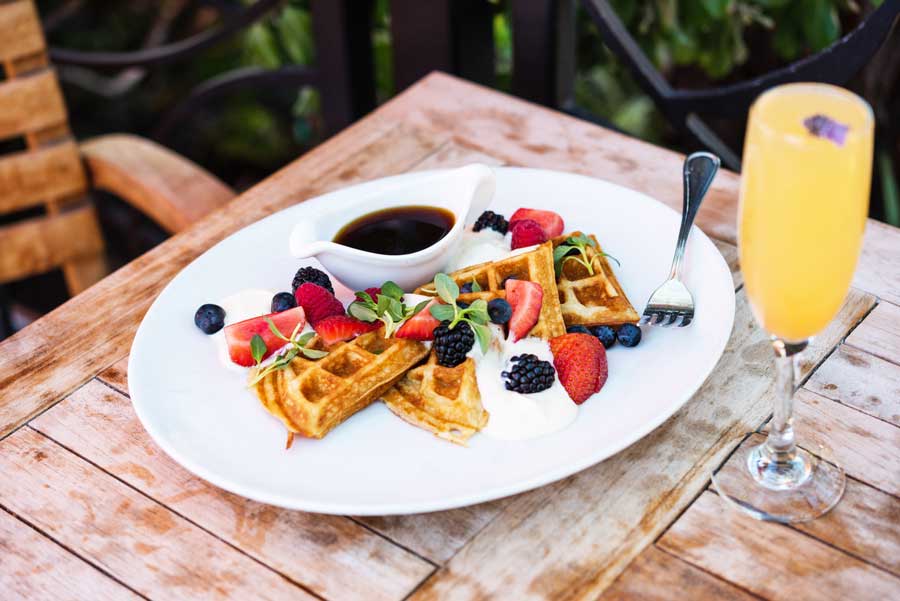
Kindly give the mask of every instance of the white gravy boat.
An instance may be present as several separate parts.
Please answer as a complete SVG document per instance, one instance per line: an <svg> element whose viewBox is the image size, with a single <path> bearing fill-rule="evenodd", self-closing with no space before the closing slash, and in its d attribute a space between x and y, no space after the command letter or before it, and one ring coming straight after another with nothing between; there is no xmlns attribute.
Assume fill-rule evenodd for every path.
<svg viewBox="0 0 900 601"><path fill-rule="evenodd" d="M335 277L353 290L361 290L391 280L407 291L432 279L434 274L445 269L457 250L466 224L474 221L492 200L495 189L495 177L491 168L481 164L473 164L460 168L433 172L411 181L332 207L325 208L315 216L296 224L290 236L290 252L296 258L315 257ZM331 241L342 227L359 217L380 210L410 205L444 208L454 214L454 225L440 241L418 252L402 255L384 255L356 249Z"/></svg>

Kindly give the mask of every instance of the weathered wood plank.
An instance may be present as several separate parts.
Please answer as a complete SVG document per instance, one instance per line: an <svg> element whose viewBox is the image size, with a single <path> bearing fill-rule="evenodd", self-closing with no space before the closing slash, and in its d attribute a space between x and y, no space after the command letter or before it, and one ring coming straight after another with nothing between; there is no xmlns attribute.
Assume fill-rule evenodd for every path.
<svg viewBox="0 0 900 601"><path fill-rule="evenodd" d="M818 394L856 408L868 414L900 426L900 366L845 344L840 346L824 364L812 374L805 387Z"/></svg>
<svg viewBox="0 0 900 601"><path fill-rule="evenodd" d="M108 367L97 375L97 379L127 396L129 394L128 385L128 375L127 370L129 357L125 356Z"/></svg>
<svg viewBox="0 0 900 601"><path fill-rule="evenodd" d="M844 496L835 508L827 514L812 521L791 526L867 562L900 576L900 498L888 494L857 480L852 466L848 466L848 479ZM719 472L719 476L733 491L746 481L737 478L747 467L734 454ZM748 447L757 445L765 440L763 435L756 434L748 438L741 446ZM816 427L842 426L851 430L857 426L853 422L845 424L825 424ZM842 451L838 449L833 453L840 464ZM803 444L807 430L799 431L800 440ZM836 404L832 401L824 402Z"/></svg>
<svg viewBox="0 0 900 601"><path fill-rule="evenodd" d="M451 140L441 146L434 152L426 157L409 171L422 171L426 170L459 167L474 163L480 163L491 166L500 166L504 164L502 160L480 151Z"/></svg>
<svg viewBox="0 0 900 601"><path fill-rule="evenodd" d="M885 302L881 302L847 338L847 343L858 348L896 364L900 364L900 306Z"/></svg>
<svg viewBox="0 0 900 601"><path fill-rule="evenodd" d="M143 595L156 599L231 599L235 598L274 599L315 599L302 589L179 516L111 477L32 429L24 428L0 442L0 469L4 475L4 484L0 489L0 504L21 518Z"/></svg>
<svg viewBox="0 0 900 601"><path fill-rule="evenodd" d="M44 49L45 45L42 29L34 4L31 0L18 0L0 5L0 62L12 60L39 52Z"/></svg>
<svg viewBox="0 0 900 601"><path fill-rule="evenodd" d="M5 511L0 510L0 590L5 599L26 599L30 601L57 601L64 599L91 601L111 601L140 599L130 591Z"/></svg>
<svg viewBox="0 0 900 601"><path fill-rule="evenodd" d="M770 413L774 389L771 345L753 320L743 291L739 293L733 335L717 368L697 394L665 424L618 455L562 482L557 493L532 505L527 512L512 513L520 501L518 497L419 589L411 599L458 599L492 595L518 599L552 598L591 599L608 586L632 559L659 534L706 485L712 468L720 464L745 432L757 428ZM875 299L853 290L837 318L812 344L802 369L805 374L840 341L845 334L871 307Z"/></svg>
<svg viewBox="0 0 900 601"><path fill-rule="evenodd" d="M0 104L4 109L0 114L0 139L23 135L27 132L33 132L65 123L67 119L67 115L62 96L55 74L52 69L46 69L37 73L0 82Z"/></svg>
<svg viewBox="0 0 900 601"><path fill-rule="evenodd" d="M682 207L682 155L525 101L440 73L433 73L376 111L376 115L453 136L457 140L511 164L561 170L595 176L636 189L656 198L680 212ZM717 177L697 217L697 223L708 235L736 244L736 216L739 179L736 174L722 169Z"/></svg>
<svg viewBox="0 0 900 601"><path fill-rule="evenodd" d="M236 230L276 211L332 188L354 182L402 172L414 165L445 141L441 136L426 137L405 127L395 127L374 116L352 126L245 193L222 210L211 215L201 223L168 240L18 333L0 343L0 438L98 373L127 352L139 321L158 292L177 272L204 250ZM115 329L107 326L108 307L111 301L118 307Z"/></svg>
<svg viewBox="0 0 900 601"><path fill-rule="evenodd" d="M795 396L794 425L800 444L813 449L821 447L828 457L832 457L852 476L890 494L900 496L900 428L820 396L810 391L802 389Z"/></svg>
<svg viewBox="0 0 900 601"><path fill-rule="evenodd" d="M669 601L675 597L688 600L747 601L759 598L730 583L715 577L661 550L655 546L651 546L644 550L596 601Z"/></svg>
<svg viewBox="0 0 900 601"><path fill-rule="evenodd" d="M900 306L900 245L900 229L869 219L866 227L861 254L853 282L853 286L875 295L884 300Z"/></svg>
<svg viewBox="0 0 900 601"><path fill-rule="evenodd" d="M65 198L80 194L86 189L87 183L77 146L71 140L57 145L30 151L14 153L0 157L0 213L11 212L35 206L47 200Z"/></svg>
<svg viewBox="0 0 900 601"><path fill-rule="evenodd" d="M356 599L389 600L402 598L433 570L433 566L346 518L285 510L251 501L221 490L192 475L159 450L144 430L134 413L129 399L99 382L92 381L30 423L32 427L124 481L215 535L317 594L330 599Z"/></svg>
<svg viewBox="0 0 900 601"><path fill-rule="evenodd" d="M659 545L667 551L726 580L730 581L767 599L793 601L813 600L817 601L828 600L842 601L847 599L881 601L900 597L900 580L881 570L788 527L770 522L762 522L726 507L726 502L711 492L704 492L660 540Z"/></svg>

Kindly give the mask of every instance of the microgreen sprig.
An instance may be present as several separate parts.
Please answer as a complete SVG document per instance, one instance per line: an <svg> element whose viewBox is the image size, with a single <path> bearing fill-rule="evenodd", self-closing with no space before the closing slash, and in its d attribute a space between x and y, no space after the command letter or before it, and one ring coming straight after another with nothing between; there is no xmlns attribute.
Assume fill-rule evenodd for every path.
<svg viewBox="0 0 900 601"><path fill-rule="evenodd" d="M273 362L260 370L262 359L268 351L267 345L261 335L256 334L251 338L250 345L251 355L256 363L257 373L247 386L253 387L269 374L275 371L286 368L294 358L301 354L310 359L318 359L328 355L326 351L305 347L316 333L308 332L298 336L302 323L298 323L290 337L285 336L278 328L270 318L264 318L271 332L277 337L290 345L288 349L276 356Z"/></svg>
<svg viewBox="0 0 900 601"><path fill-rule="evenodd" d="M491 338L491 329L487 324L489 320L487 302L483 299L474 300L467 308L460 308L456 302L459 296L459 288L455 281L446 274L438 273L434 279L434 287L438 296L447 304L435 304L430 309L431 315L440 321L449 321L448 328L452 329L459 323L464 321L468 323L472 329L483 353L486 353L489 347Z"/></svg>
<svg viewBox="0 0 900 601"><path fill-rule="evenodd" d="M558 246L554 251L554 260L555 270L557 273L561 272L563 266L568 260L573 260L585 267L590 275L594 275L594 261L597 257L602 256L608 257L614 261L620 266L620 262L614 257L598 249L595 241L589 237L583 234L578 235L567 238L564 243ZM593 257L588 256L588 248L594 248L596 253ZM573 250L577 250L577 254L570 254Z"/></svg>
<svg viewBox="0 0 900 601"><path fill-rule="evenodd" d="M348 312L351 316L369 323L379 320L385 324L385 338L389 337L409 318L421 311L429 301L424 301L413 307L408 307L403 301L404 292L395 282L387 281L381 286L381 293L376 295L375 300L366 292L361 291L355 293L357 300L349 305Z"/></svg>

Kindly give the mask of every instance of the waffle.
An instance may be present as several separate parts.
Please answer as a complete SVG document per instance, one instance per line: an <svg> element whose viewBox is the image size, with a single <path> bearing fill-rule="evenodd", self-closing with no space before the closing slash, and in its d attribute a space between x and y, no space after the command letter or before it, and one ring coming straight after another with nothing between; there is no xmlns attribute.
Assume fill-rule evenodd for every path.
<svg viewBox="0 0 900 601"><path fill-rule="evenodd" d="M640 317L627 298L607 259L603 254L595 236L588 236L598 245L587 250L589 258L594 266L594 275L590 275L587 269L576 261L566 261L562 266L557 282L563 318L566 325L619 325L625 323L636 323ZM568 237L580 235L580 231L554 238L551 242L554 248L565 242Z"/></svg>
<svg viewBox="0 0 900 601"><path fill-rule="evenodd" d="M424 344L410 340L394 338L385 339L383 329L361 335L353 340L326 347L317 336L310 342L309 347L326 350L330 353L317 361L298 356L284 369L271 372L253 387L263 406L284 423L288 430L312 438L322 438L335 427L377 399L409 370L424 359L429 351Z"/></svg>
<svg viewBox="0 0 900 601"><path fill-rule="evenodd" d="M383 399L391 411L409 423L431 432L441 438L464 446L468 439L487 424L489 415L483 408L476 378L474 361L470 358L458 366L449 368L437 365L436 357L433 353L427 363L412 370L384 395Z"/></svg>
<svg viewBox="0 0 900 601"><path fill-rule="evenodd" d="M513 255L501 260L464 268L448 275L460 286L475 280L483 291L461 294L458 299L470 304L475 300L482 299L488 301L498 298L505 298L506 294L503 285L508 277L535 282L541 285L544 292L541 313L537 324L532 328L530 335L549 340L554 337L565 334L565 325L561 311L555 278L551 242L546 242L533 250ZM431 296L435 295L434 288L427 285L418 289L415 293Z"/></svg>

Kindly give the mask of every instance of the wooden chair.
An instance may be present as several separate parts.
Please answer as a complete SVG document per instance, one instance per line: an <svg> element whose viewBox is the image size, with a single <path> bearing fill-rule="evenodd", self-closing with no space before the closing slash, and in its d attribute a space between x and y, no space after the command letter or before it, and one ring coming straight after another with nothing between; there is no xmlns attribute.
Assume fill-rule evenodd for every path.
<svg viewBox="0 0 900 601"><path fill-rule="evenodd" d="M54 69L48 62L46 44L33 0L0 0L0 60L7 79L0 79L0 142L22 139L24 150L0 155L0 217L4 217L0 230L0 284L61 268L71 295L80 292L107 274L103 239L94 208L87 193L92 187L114 193L152 218L170 233L178 232L234 197L234 192L210 173L156 143L131 135L107 135L76 144L69 129L65 104Z"/></svg>

